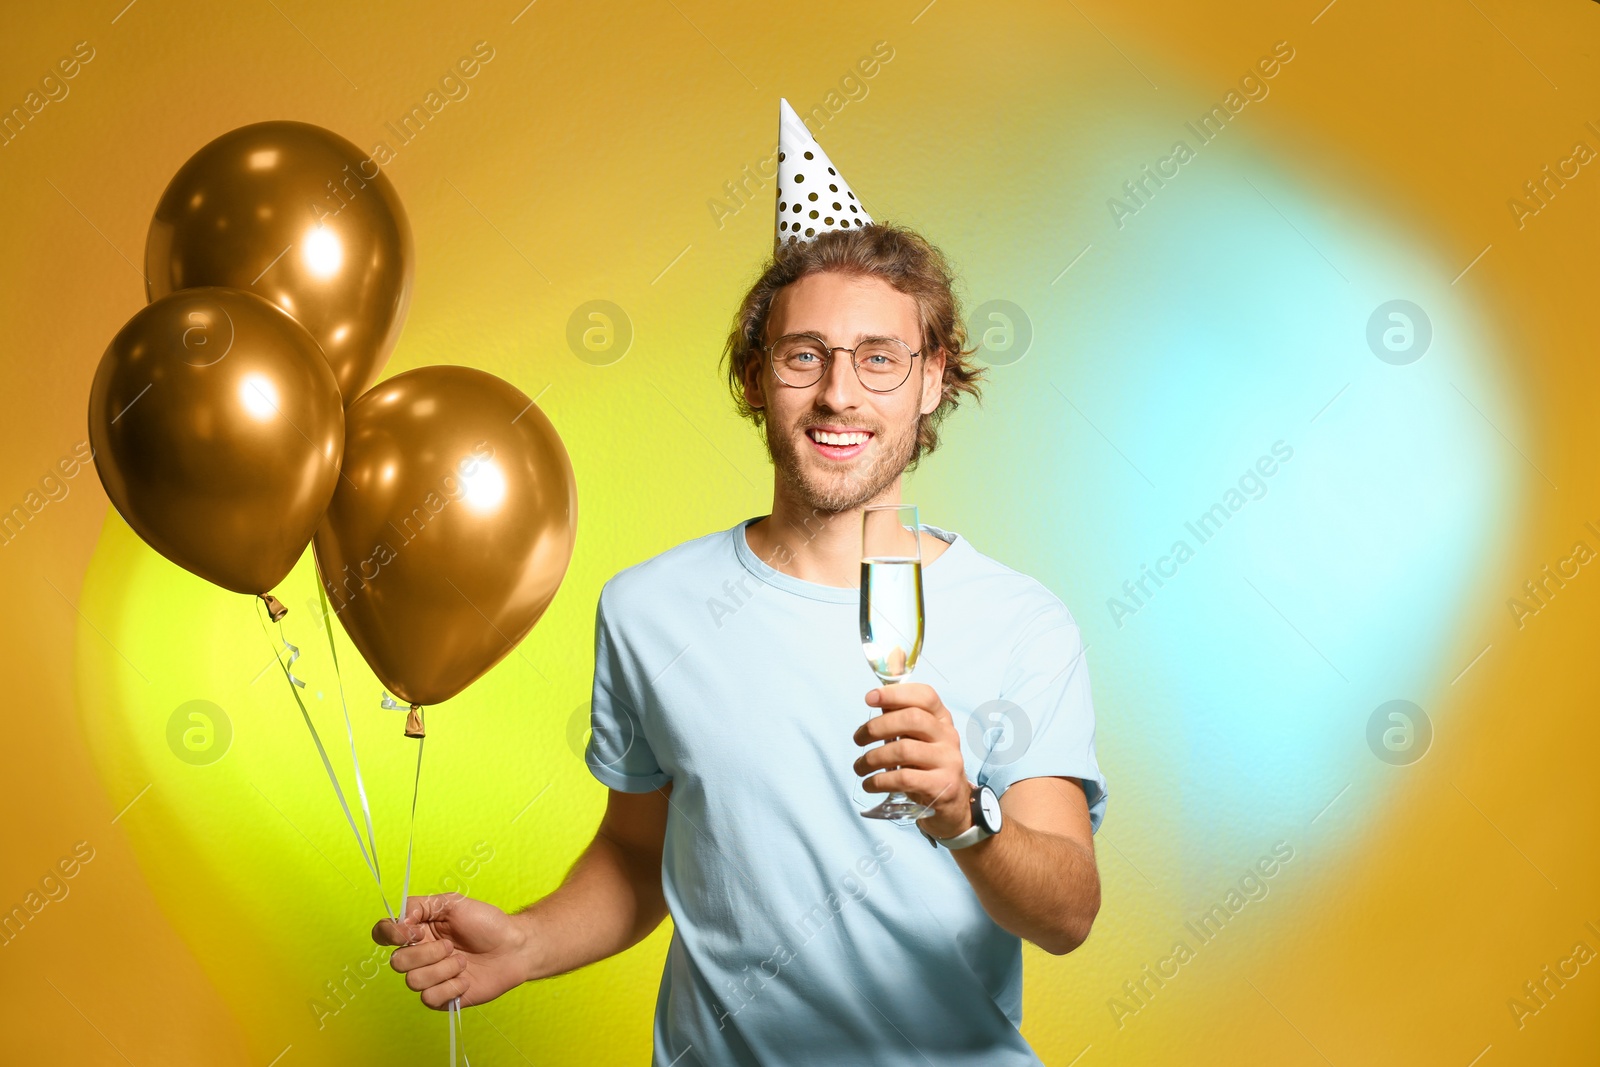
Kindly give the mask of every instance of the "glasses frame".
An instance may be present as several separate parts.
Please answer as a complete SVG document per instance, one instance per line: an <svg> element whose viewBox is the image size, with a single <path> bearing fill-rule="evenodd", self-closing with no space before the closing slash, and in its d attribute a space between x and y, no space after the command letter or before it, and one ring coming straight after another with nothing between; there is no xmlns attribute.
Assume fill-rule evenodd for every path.
<svg viewBox="0 0 1600 1067"><path fill-rule="evenodd" d="M898 338L886 336L876 336L864 338L854 347L830 346L825 339L813 332L803 332L782 335L770 344L762 346L775 378L782 384L791 388L808 388L825 379L834 359L833 352L842 351L849 353L853 371L862 387L876 394L885 394L895 391L909 380L914 363L908 360L906 376L894 385L886 389L874 388L861 378L858 361L855 354L858 348L874 341L892 341L909 351L911 361L925 353L921 350L913 350L910 345ZM826 357L816 380L805 385L798 385L786 381L778 370L773 350L780 343L788 339L802 337L815 339L826 352Z"/></svg>

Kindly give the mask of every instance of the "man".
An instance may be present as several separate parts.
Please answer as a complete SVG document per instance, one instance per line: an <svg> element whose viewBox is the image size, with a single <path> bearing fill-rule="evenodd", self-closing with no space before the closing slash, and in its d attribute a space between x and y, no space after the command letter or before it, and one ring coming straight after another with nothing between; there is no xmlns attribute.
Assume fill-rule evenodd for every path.
<svg viewBox="0 0 1600 1067"><path fill-rule="evenodd" d="M412 898L403 923L378 922L373 938L398 947L391 962L429 1007L482 1004L522 982L566 972L633 946L670 913L675 923L656 1006L653 1064L1039 1064L1021 1033L1021 939L1060 956L1085 940L1101 900L1091 835L1102 820L1107 789L1095 758L1093 712L1080 632L1064 605L1039 583L986 557L958 534L925 524L920 532L927 631L912 681L876 686L860 643L858 608L862 509L900 501L901 475L938 446L937 424L977 382L944 257L911 231L873 222L784 103L777 252L739 310L727 347L729 383L740 410L763 428L775 475L771 513L687 542L617 574L601 589L588 767L611 791L598 833L556 892L515 914L455 895ZM933 809L914 824L862 818L861 811L895 790ZM808 177L857 210L833 214L796 195Z"/></svg>

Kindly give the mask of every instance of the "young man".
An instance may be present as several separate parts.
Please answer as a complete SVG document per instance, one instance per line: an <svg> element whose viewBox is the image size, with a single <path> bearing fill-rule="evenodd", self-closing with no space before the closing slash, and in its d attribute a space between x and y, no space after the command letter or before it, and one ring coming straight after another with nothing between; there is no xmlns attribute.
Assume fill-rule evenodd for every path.
<svg viewBox="0 0 1600 1067"><path fill-rule="evenodd" d="M862 508L900 501L901 475L938 446L937 424L977 381L944 257L914 233L796 195L807 179L857 203L816 142L791 130L785 105L777 253L742 304L727 345L729 382L740 410L763 428L775 475L771 513L687 542L619 573L601 589L588 766L611 794L597 835L556 892L515 914L453 895L412 898L403 924L381 921L373 932L428 1007L482 1004L522 982L566 972L631 947L670 913L675 923L654 1015L654 1067L792 1063L1038 1065L1021 1034L1021 939L1062 955L1085 940L1101 900L1092 837L1103 816L1107 788L1095 757L1093 712L1080 632L1064 605L1041 584L988 558L957 534L924 523L920 536L927 629L913 681L877 686L861 648L858 609ZM915 823L863 818L860 812L897 789L933 810Z"/></svg>

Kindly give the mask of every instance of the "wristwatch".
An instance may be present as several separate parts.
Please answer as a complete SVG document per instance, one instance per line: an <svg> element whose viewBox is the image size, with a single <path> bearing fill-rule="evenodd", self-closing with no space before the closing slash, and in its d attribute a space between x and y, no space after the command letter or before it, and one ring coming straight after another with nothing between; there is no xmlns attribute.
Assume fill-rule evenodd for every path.
<svg viewBox="0 0 1600 1067"><path fill-rule="evenodd" d="M973 787L971 802L972 825L962 832L950 838L935 838L918 828L934 847L942 846L951 851L967 847L1000 832L1002 825L1002 812L997 794L987 785Z"/></svg>

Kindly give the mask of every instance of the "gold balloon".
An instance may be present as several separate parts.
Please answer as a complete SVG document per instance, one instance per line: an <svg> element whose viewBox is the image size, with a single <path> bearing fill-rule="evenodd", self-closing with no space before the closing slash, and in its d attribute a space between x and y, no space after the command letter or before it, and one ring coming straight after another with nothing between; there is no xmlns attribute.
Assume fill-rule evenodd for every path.
<svg viewBox="0 0 1600 1067"><path fill-rule="evenodd" d="M173 293L144 307L117 333L102 358L92 383L88 413L89 438L98 474L112 503L141 538L170 560L217 585L241 593L264 594L284 578L304 550L333 493L343 449L343 408L334 376L309 333L279 307L252 293L227 288L195 288Z"/></svg>
<svg viewBox="0 0 1600 1067"><path fill-rule="evenodd" d="M575 545L577 502L574 474L561 438L543 412L521 391L489 373L462 366L428 366L389 377L347 408L343 475L314 540L316 563L331 606L367 662L389 691L414 705L434 705L456 694L508 654L542 616L560 587Z"/></svg>
<svg viewBox="0 0 1600 1067"><path fill-rule="evenodd" d="M305 327L321 346L347 405L375 380L398 338L409 301L413 272L412 231L396 190L377 164L350 142L320 127L295 121L268 121L237 128L205 145L180 168L159 200L148 234L145 259L148 295L151 301L173 291L202 286L225 286L252 291L279 305Z"/></svg>

